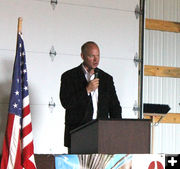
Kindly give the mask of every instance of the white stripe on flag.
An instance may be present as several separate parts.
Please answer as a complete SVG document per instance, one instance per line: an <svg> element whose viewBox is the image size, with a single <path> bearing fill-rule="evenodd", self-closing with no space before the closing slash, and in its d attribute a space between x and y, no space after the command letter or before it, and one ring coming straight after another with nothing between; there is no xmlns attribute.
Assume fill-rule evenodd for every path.
<svg viewBox="0 0 180 169"><path fill-rule="evenodd" d="M17 151L18 147L19 136L20 132L20 117L15 115L14 118L12 133L11 138L10 146L9 153L10 151L9 155L7 169L13 169L15 164Z"/></svg>
<svg viewBox="0 0 180 169"><path fill-rule="evenodd" d="M27 125L31 123L31 114L29 114L23 118L22 127L23 128L27 126Z"/></svg>
<svg viewBox="0 0 180 169"><path fill-rule="evenodd" d="M27 95L23 100L23 108L24 108L29 105L29 95Z"/></svg>
<svg viewBox="0 0 180 169"><path fill-rule="evenodd" d="M32 130L28 135L23 138L23 148L24 148L30 143L34 140L33 139Z"/></svg>
<svg viewBox="0 0 180 169"><path fill-rule="evenodd" d="M34 156L34 154L32 155L31 156L29 159L36 167Z"/></svg>

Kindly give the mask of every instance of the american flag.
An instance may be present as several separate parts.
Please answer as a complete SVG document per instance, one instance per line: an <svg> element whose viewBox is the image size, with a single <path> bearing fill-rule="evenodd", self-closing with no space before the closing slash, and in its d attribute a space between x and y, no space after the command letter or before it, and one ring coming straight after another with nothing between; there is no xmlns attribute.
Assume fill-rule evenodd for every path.
<svg viewBox="0 0 180 169"><path fill-rule="evenodd" d="M36 169L34 157L34 149L33 142L32 127L29 100L28 85L27 76L26 59L23 39L21 34L19 32L17 39L17 44L16 55L14 65L13 75L12 82L11 93L9 105L8 118L6 130L3 145L1 165L1 169Z"/></svg>

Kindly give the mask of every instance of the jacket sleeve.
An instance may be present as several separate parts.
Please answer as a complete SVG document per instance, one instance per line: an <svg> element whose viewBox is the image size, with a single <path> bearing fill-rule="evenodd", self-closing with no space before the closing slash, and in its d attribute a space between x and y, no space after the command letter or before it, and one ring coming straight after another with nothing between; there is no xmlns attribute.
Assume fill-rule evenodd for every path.
<svg viewBox="0 0 180 169"><path fill-rule="evenodd" d="M90 98L87 93L86 89L86 85L82 86L82 84L79 84L77 80L77 79L71 77L65 74L63 74L61 78L60 96L60 100L62 105L65 109L71 109L76 108L80 105L82 105L86 106L88 103L90 99Z"/></svg>
<svg viewBox="0 0 180 169"><path fill-rule="evenodd" d="M120 105L120 103L117 96L113 80L112 76L109 81L109 88L108 86L109 92L108 91L109 95L109 107L110 117L113 118L122 118L122 109Z"/></svg>

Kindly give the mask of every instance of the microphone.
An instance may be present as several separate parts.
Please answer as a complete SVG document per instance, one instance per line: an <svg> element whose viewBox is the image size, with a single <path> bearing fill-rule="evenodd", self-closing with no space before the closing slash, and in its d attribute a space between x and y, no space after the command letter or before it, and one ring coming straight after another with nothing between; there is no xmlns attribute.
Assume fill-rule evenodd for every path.
<svg viewBox="0 0 180 169"><path fill-rule="evenodd" d="M94 71L94 75L95 75L94 79L97 78L99 78L97 67Z"/></svg>

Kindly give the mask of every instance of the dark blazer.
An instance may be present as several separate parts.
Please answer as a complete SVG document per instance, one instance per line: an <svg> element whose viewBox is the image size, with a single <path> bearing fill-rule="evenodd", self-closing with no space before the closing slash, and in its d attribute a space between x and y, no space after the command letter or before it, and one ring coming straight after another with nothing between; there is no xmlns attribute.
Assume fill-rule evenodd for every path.
<svg viewBox="0 0 180 169"><path fill-rule="evenodd" d="M91 96L87 94L86 87L88 83L86 80L85 76L82 69L82 65L67 71L63 73L61 77L60 98L62 106L66 109L65 120L65 138L64 142L66 147L70 147L70 131L92 120L92 112L89 111L89 107L91 103ZM121 107L117 97L116 93L112 76L111 76L100 69L96 68L98 73L99 82L98 95L98 109L97 118L105 119L112 118L121 118Z"/></svg>

